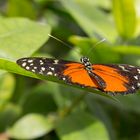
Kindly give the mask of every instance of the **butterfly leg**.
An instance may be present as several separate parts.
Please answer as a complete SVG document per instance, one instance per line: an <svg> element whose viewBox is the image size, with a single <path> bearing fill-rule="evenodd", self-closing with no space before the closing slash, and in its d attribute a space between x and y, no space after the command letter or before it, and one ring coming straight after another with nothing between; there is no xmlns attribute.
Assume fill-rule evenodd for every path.
<svg viewBox="0 0 140 140"><path fill-rule="evenodd" d="M99 88L99 89L104 90L106 88L106 84L104 80L99 76L91 71L89 71L89 75L94 82L96 82Z"/></svg>

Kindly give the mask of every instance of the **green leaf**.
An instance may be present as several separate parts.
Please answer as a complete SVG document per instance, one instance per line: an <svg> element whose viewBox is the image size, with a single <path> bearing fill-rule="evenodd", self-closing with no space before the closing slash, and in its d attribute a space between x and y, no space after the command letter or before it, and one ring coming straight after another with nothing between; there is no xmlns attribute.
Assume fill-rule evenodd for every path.
<svg viewBox="0 0 140 140"><path fill-rule="evenodd" d="M30 56L36 51L46 42L48 38L48 34L50 33L50 28L49 26L44 24L40 24L24 18L4 18L0 19L0 58L5 58L11 60L15 60L22 57Z"/></svg>
<svg viewBox="0 0 140 140"><path fill-rule="evenodd" d="M29 114L25 116L17 121L13 126L14 127L9 128L7 132L8 133L10 137L18 139L31 139L39 137L51 131L53 127L53 125L51 121L51 119L47 118L47 119L41 115L37 114Z"/></svg>
<svg viewBox="0 0 140 140"><path fill-rule="evenodd" d="M13 76L11 75L13 74L5 73L7 74L0 75L0 84L1 82L0 87L0 110L6 102L10 99L14 90L15 84L15 80Z"/></svg>
<svg viewBox="0 0 140 140"><path fill-rule="evenodd" d="M34 8L32 3L30 2L32 1L26 0L21 0L23 1L15 0L8 0L8 3L7 6L8 4L7 9L7 15L13 17L13 16L20 17L28 17L34 19L35 19L36 15L36 13L35 8ZM22 9L27 9L25 10L20 10Z"/></svg>
<svg viewBox="0 0 140 140"><path fill-rule="evenodd" d="M138 46L125 46L121 45L123 46L118 46L112 47L112 50L122 54L130 55L128 54L140 55L140 47Z"/></svg>
<svg viewBox="0 0 140 140"><path fill-rule="evenodd" d="M85 112L78 112L73 114L72 114L60 121L56 129L57 133L61 140L74 140L72 139L79 140L97 140L109 140L109 137L106 129L102 122L98 121L100 120L95 119L89 114Z"/></svg>
<svg viewBox="0 0 140 140"><path fill-rule="evenodd" d="M61 1L63 5L72 16L86 33L91 37L96 37L98 38L100 36L109 40L110 41L114 41L117 35L117 33L114 27L114 25L110 19L109 19L108 15L103 12L96 7L96 5L95 5L89 1L77 0L79 1L69 0L70 1L63 0L59 0Z"/></svg>
<svg viewBox="0 0 140 140"><path fill-rule="evenodd" d="M111 1L105 0L93 0L95 1L92 0L88 0L88 3L92 5L94 4L95 5L98 7L100 7L104 9L110 9L111 7ZM80 2L85 3L86 3L85 0L80 0Z"/></svg>
<svg viewBox="0 0 140 140"><path fill-rule="evenodd" d="M136 29L136 20L135 5L134 0L115 0L111 1L113 2L113 10L114 16L116 23L117 28L119 33L124 39L128 39L134 37Z"/></svg>

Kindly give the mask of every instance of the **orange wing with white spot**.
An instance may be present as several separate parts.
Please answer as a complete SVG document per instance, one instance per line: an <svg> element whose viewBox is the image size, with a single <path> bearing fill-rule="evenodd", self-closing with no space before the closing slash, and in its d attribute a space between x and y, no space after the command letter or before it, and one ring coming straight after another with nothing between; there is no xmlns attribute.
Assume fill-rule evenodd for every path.
<svg viewBox="0 0 140 140"><path fill-rule="evenodd" d="M22 58L17 61L17 65L18 64L23 68L29 71L31 71L38 74L55 76L69 84L79 85L79 86L92 88L97 89L98 89L104 92L121 93L133 93L138 89L140 88L140 68L129 65L124 64L118 65L98 64L92 65L92 73L95 74L105 82L105 86L102 90L99 86L97 79L93 76L91 77L83 64L75 62L69 61L50 59L52 58L44 58L33 57L29 58Z"/></svg>

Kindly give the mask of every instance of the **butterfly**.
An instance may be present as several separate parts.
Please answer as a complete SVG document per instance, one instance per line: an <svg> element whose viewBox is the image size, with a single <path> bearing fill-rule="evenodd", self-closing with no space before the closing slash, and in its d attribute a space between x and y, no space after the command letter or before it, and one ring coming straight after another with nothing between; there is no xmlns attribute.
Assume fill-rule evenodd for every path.
<svg viewBox="0 0 140 140"><path fill-rule="evenodd" d="M100 90L100 91L105 92L126 94L127 93L132 93L136 92L136 90L140 89L140 67L136 67L131 65L123 64L91 64L91 63L88 57L81 57L80 62L67 61L63 60L59 60L51 58L35 57L28 57L26 58L22 58L18 60L17 59L17 64L26 70L34 73L39 74L46 76L54 76L59 78L59 79L64 81L69 84L78 85L82 87L82 88L87 87Z"/></svg>

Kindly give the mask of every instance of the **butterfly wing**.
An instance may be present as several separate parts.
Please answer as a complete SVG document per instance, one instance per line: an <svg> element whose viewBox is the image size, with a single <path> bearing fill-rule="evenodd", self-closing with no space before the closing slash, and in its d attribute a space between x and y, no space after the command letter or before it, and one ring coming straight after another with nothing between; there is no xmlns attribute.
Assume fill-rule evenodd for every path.
<svg viewBox="0 0 140 140"><path fill-rule="evenodd" d="M63 80L67 83L72 84L79 85L83 87L90 87L99 88L95 80L95 83L93 78L92 80L88 74L88 72L84 69L84 65L80 63L70 61L58 60L50 58L28 57L30 58L22 58L18 60L17 59L17 64L21 66L23 68L29 71L33 72L37 74L56 76L57 77L61 80Z"/></svg>
<svg viewBox="0 0 140 140"><path fill-rule="evenodd" d="M125 64L115 65L108 65L102 64L100 65L93 65L93 72L100 76L106 83L106 88L103 90L106 92L111 92L118 93L116 92L123 93L133 93L138 89L140 89L140 67L136 67L129 65Z"/></svg>
<svg viewBox="0 0 140 140"><path fill-rule="evenodd" d="M100 64L92 65L93 71L91 71L103 79L106 85L107 86L103 89L101 89L94 78L89 76L88 72L83 68L79 69L76 68L75 70L71 69L73 65L74 64L66 64L69 66L63 71L63 75L67 76L69 80L70 83L79 85L83 87L87 87L96 88L105 92L118 93L124 93L122 94L129 93L133 93L137 90L140 89L140 67L136 67L129 65L124 64L116 65L110 65Z"/></svg>
<svg viewBox="0 0 140 140"><path fill-rule="evenodd" d="M62 80L66 80L68 82L70 81L71 77L68 75L63 73L66 73L63 71L66 71L70 74L76 71L77 71L78 73L79 69L83 68L83 65L79 63L68 61L54 59L50 58L36 57L29 57L27 58L22 58L18 60L17 59L17 64L19 65L26 70L29 71L33 72L37 74L40 74L48 76L48 75L53 76L55 76Z"/></svg>

